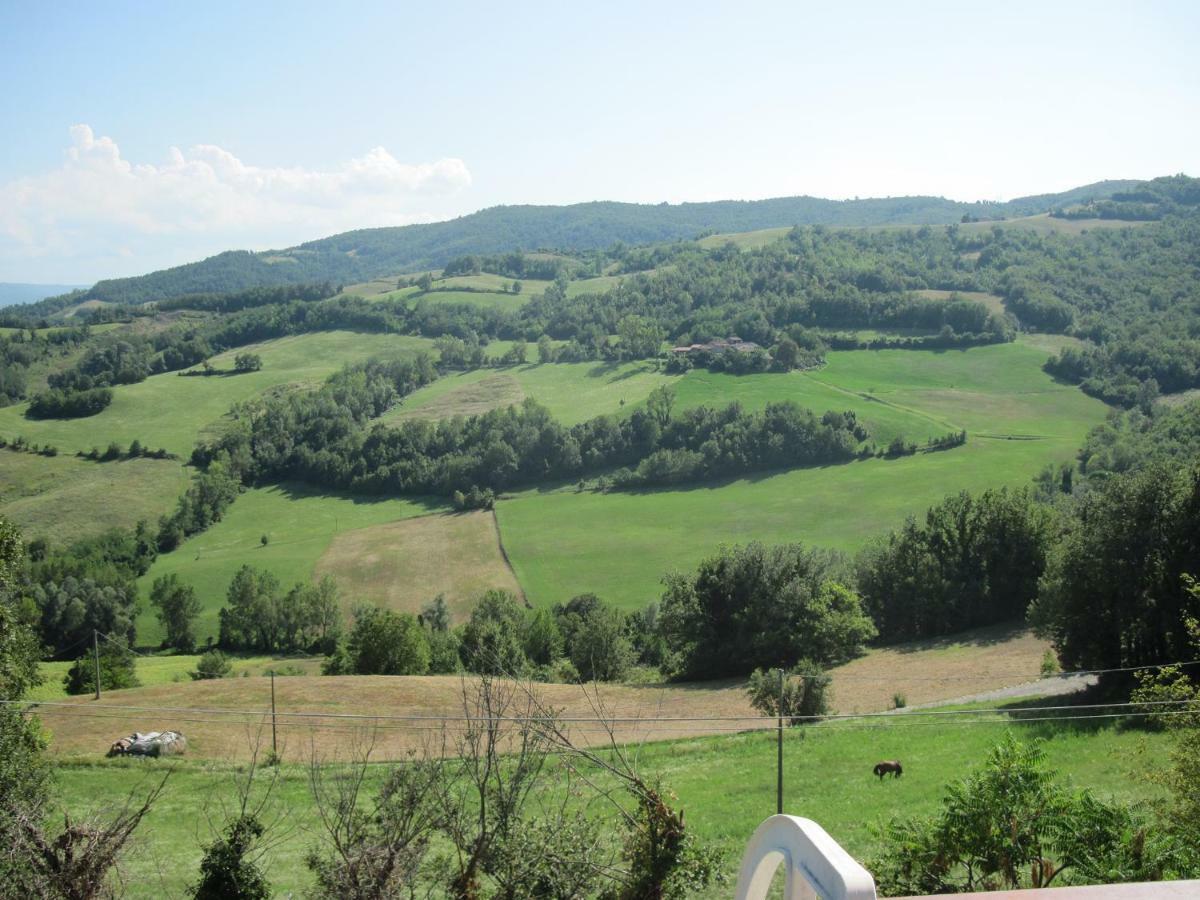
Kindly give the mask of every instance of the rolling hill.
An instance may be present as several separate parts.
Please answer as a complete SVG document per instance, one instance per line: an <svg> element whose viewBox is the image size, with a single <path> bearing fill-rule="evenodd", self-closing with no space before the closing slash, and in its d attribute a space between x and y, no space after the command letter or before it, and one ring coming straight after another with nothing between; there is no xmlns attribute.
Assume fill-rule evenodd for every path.
<svg viewBox="0 0 1200 900"><path fill-rule="evenodd" d="M1105 181L1056 194L1039 195L1002 202L963 203L938 197L912 197L833 200L806 196L760 200L649 205L612 202L594 202L563 206L498 206L445 222L350 231L289 248L259 252L229 251L205 260L136 277L100 281L80 299L137 304L172 296L209 291L232 291L254 286L293 284L327 280L344 283L365 282L377 277L438 267L461 255L550 247L570 247L578 251L606 247L618 242L632 245L692 238L707 232L729 233L810 224L837 226L948 224L964 219L998 219L1027 216L1111 196L1138 183L1131 181ZM66 304L53 299L42 305L50 313Z"/></svg>

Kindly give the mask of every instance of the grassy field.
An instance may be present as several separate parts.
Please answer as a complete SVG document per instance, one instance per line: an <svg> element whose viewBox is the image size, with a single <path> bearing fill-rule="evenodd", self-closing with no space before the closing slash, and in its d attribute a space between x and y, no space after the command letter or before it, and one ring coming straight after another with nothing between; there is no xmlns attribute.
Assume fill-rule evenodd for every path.
<svg viewBox="0 0 1200 900"><path fill-rule="evenodd" d="M452 304L469 305L492 309L511 311L518 310L528 302L531 296L524 292L519 294L494 292L451 290L436 290L428 293L419 293L411 296L411 305L423 304L444 305Z"/></svg>
<svg viewBox="0 0 1200 900"><path fill-rule="evenodd" d="M872 827L892 817L930 814L939 807L945 784L968 773L1009 730L1024 740L1042 739L1048 763L1073 789L1089 788L1102 797L1136 802L1154 794L1142 775L1165 750L1165 736L1101 727L1088 729L1052 724L1019 725L1003 717L972 725L907 722L899 716L873 725L827 725L788 730L784 740L784 811L816 820L855 857L866 861L878 846ZM640 772L659 776L685 811L690 831L719 850L729 884L713 887L704 897L729 897L744 846L756 826L775 811L775 738L773 734L749 733L646 744L635 754ZM224 765L172 763L173 772L160 802L147 817L126 862L130 897L177 896L197 872L202 844L210 842L235 800L235 770ZM265 818L280 823L266 861L267 873L277 896L301 893L312 883L302 860L320 833L305 765L288 764L278 768ZM145 790L165 766L155 763L65 763L56 767L57 785L67 807L79 814L119 804L133 790ZM905 766L904 778L877 784L869 769L879 758L901 758ZM387 771L383 765L368 772L368 790L373 791ZM612 809L597 806L597 814L612 822ZM260 775L260 791L271 776Z"/></svg>
<svg viewBox="0 0 1200 900"><path fill-rule="evenodd" d="M415 416L442 418L458 414L469 415L517 402L527 396L534 398L551 410L554 417L569 426L601 414L620 412L642 402L655 387L677 381L679 376L664 375L650 360L625 363L592 362L582 363L529 364L507 367L501 370L478 370L447 376L407 397L403 404L381 417L384 422ZM489 354L500 354L499 341L488 345Z"/></svg>
<svg viewBox="0 0 1200 900"><path fill-rule="evenodd" d="M247 491L240 496L219 523L188 540L176 551L160 556L139 583L141 595L147 597L154 578L176 573L181 580L195 588L204 608L196 624L200 641L218 634L218 609L223 605L228 585L238 568L245 563L270 572L279 578L285 590L294 582L310 580L318 560L340 532L386 523L438 510L441 506L415 499L397 500L345 496L327 492L318 492L301 485L284 485ZM162 639L161 628L147 604L138 621L138 644L155 647ZM348 610L356 598L347 592L342 595ZM268 538L267 546L260 542L264 533Z"/></svg>
<svg viewBox="0 0 1200 900"><path fill-rule="evenodd" d="M0 513L20 528L26 540L43 537L58 545L94 535L112 527L132 527L144 519L153 523L173 507L175 500L188 484L189 474L177 460L136 459L100 463L63 455L51 457L0 449Z"/></svg>
<svg viewBox="0 0 1200 900"><path fill-rule="evenodd" d="M727 233L710 235L700 239L697 243L707 249L713 249L724 246L728 243L732 243L740 249L757 249L773 243L785 237L791 230L791 226L776 228L764 229L740 233Z"/></svg>
<svg viewBox="0 0 1200 900"><path fill-rule="evenodd" d="M532 604L545 606L589 590L628 609L641 606L660 595L660 578L672 569L687 570L723 543L800 541L850 551L952 492L1027 483L1045 464L1071 459L1088 429L1102 421L1108 408L1071 387L1057 384L1039 368L1048 348L1019 343L945 352L857 351L831 354L825 368L801 376L845 399L845 406L878 405L894 429L919 440L918 422L937 433L964 427L970 432L967 446L888 461L880 459L761 475L683 489L607 494L560 489L527 491L497 504L497 515L512 564Z"/></svg>
<svg viewBox="0 0 1200 900"><path fill-rule="evenodd" d="M0 409L0 434L10 438L21 435L38 444L51 444L68 453L107 445L112 440L126 447L134 438L151 448L162 447L186 459L203 431L218 427L232 405L253 398L274 387L316 385L346 364L376 356L409 355L432 350L431 340L414 337L334 331L293 336L241 348L213 358L215 369L232 372L234 355L245 352L259 353L264 367L258 372L187 378L174 373L153 376L138 384L115 387L112 404L99 414L84 419L31 421L24 417L26 404Z"/></svg>
<svg viewBox="0 0 1200 900"><path fill-rule="evenodd" d="M338 533L317 562L315 576L333 575L345 597L416 614L438 594L443 594L456 621L465 620L478 596L490 588L503 588L519 595L522 591L501 553L494 515L489 510L411 518Z"/></svg>
<svg viewBox="0 0 1200 900"><path fill-rule="evenodd" d="M238 670L258 675L205 682L186 680L186 671L194 667L194 657L158 657L138 660L143 687L106 693L99 703L88 697L72 698L66 707L44 707L42 720L53 735L52 750L60 758L88 759L107 748L112 729L148 729L142 709L173 708L155 728L177 727L189 735L189 759L228 760L247 758L250 748L245 741L246 720L258 721L269 686L263 676L269 668L281 668L286 662L256 656L238 661ZM831 670L833 707L842 714L889 710L894 692L905 692L910 705L951 699L1034 680L1047 644L1017 626L983 628L954 637L870 650L859 658ZM352 746L354 734L334 726L338 715L366 711L381 715L418 715L439 719L460 714L462 683L458 676L353 676L335 677L293 677L276 685L280 732L285 736L288 759L302 761L314 741L323 754L344 754ZM612 714L623 718L618 730L623 740L659 740L682 735L697 737L764 725L748 703L742 679L704 683L603 685L599 695ZM388 728L374 736L378 758L401 759L425 739L422 729ZM538 685L546 702L574 717L590 714L590 699L577 685ZM747 717L735 722L657 722L660 717ZM66 663L47 663L43 670L60 682ZM52 699L55 692L48 683L38 699ZM173 716L184 718L187 727L173 725Z"/></svg>
<svg viewBox="0 0 1200 900"><path fill-rule="evenodd" d="M201 657L197 654L163 655L142 655L135 658L136 674L143 687L192 682L188 672L194 671ZM290 658L261 655L228 656L232 666L232 678L266 677L271 670L292 675L302 671L305 675L319 675L321 658ZM68 661L49 661L38 664L44 682L30 691L27 697L37 701L59 701L69 699L62 682L73 662ZM125 693L119 692L118 697Z"/></svg>

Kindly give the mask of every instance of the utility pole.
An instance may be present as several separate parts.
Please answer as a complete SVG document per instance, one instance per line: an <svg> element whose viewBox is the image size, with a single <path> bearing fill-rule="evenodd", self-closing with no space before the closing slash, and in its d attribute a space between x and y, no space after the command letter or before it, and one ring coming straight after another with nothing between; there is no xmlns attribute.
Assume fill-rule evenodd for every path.
<svg viewBox="0 0 1200 900"><path fill-rule="evenodd" d="M98 633L96 629L93 629L94 670L95 674L95 700L101 700L101 672L98 645Z"/></svg>
<svg viewBox="0 0 1200 900"><path fill-rule="evenodd" d="M274 670L270 670L271 686L272 734L272 745L273 757L278 760L277 744L276 721L275 681L275 675Z"/></svg>
<svg viewBox="0 0 1200 900"><path fill-rule="evenodd" d="M778 715L777 734L777 814L783 814L783 734L784 670L781 666L779 673Z"/></svg>

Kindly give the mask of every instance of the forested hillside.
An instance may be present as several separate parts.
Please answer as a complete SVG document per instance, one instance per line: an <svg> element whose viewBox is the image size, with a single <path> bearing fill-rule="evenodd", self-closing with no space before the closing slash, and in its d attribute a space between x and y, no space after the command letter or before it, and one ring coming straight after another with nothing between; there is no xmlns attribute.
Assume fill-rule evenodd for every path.
<svg viewBox="0 0 1200 900"><path fill-rule="evenodd" d="M380 276L440 267L460 255L559 247L580 250L606 247L618 242L632 245L692 238L710 232L736 232L795 225L857 226L899 224L935 224L1025 216L1088 203L1132 187L1136 182L1106 181L1058 194L1033 196L1002 203L963 203L936 197L910 197L840 201L810 197L652 205L599 202L562 206L508 206L491 208L447 222L352 231L282 250L261 252L229 251L205 260L141 276L99 282L82 298L136 304L190 293L236 291L249 287L323 281L354 283ZM62 306L51 301L41 305L36 315L47 314Z"/></svg>

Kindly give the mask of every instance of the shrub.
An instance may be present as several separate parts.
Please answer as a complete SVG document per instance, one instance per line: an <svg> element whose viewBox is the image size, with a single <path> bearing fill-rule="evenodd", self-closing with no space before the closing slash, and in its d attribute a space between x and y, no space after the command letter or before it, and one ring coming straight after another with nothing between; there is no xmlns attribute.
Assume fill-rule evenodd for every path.
<svg viewBox="0 0 1200 900"><path fill-rule="evenodd" d="M202 655L197 664L197 668L189 674L193 680L202 680L219 679L229 676L232 671L232 664L220 650L210 650Z"/></svg>
<svg viewBox="0 0 1200 900"><path fill-rule="evenodd" d="M102 690L117 690L140 686L136 673L135 658L128 649L105 641L100 650L100 677ZM91 654L86 654L75 661L64 678L63 683L67 693L72 695L87 694L95 691L95 657Z"/></svg>
<svg viewBox="0 0 1200 900"><path fill-rule="evenodd" d="M780 670L755 670L750 677L748 692L752 706L765 715L790 718L789 725L800 725L828 713L827 691L831 679L818 664L809 660L803 660L794 667L784 673L781 695Z"/></svg>
<svg viewBox="0 0 1200 900"><path fill-rule="evenodd" d="M198 900L269 900L270 887L263 873L252 857L258 840L263 836L264 828L254 815L242 814L231 823L225 836L220 837L206 848L200 865L201 879L192 891L192 896Z"/></svg>

